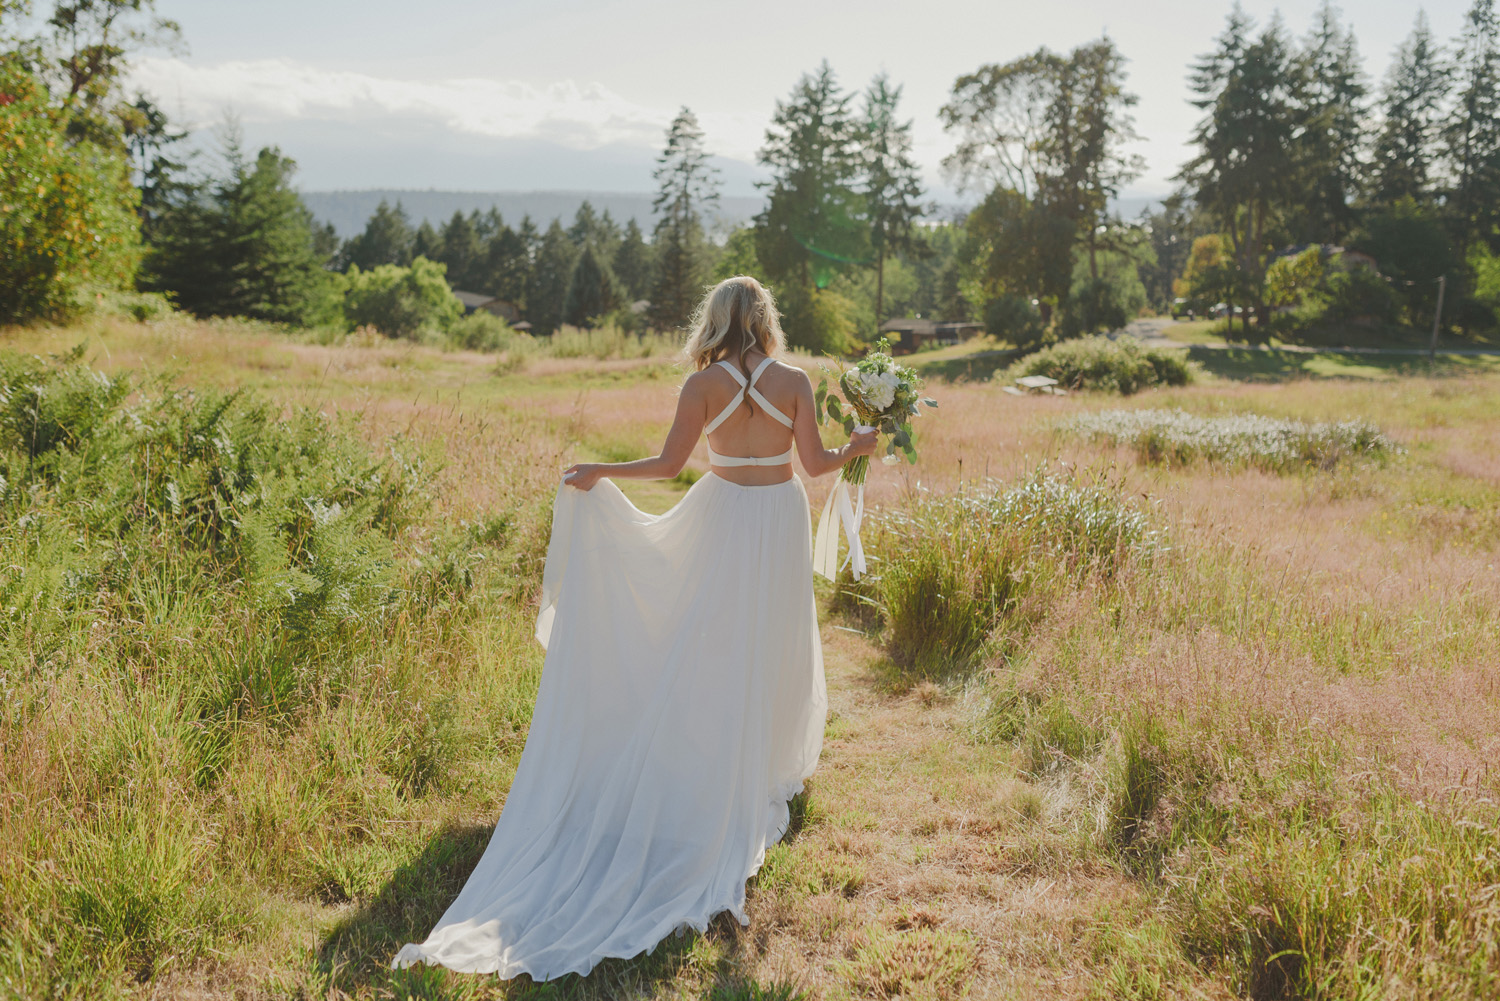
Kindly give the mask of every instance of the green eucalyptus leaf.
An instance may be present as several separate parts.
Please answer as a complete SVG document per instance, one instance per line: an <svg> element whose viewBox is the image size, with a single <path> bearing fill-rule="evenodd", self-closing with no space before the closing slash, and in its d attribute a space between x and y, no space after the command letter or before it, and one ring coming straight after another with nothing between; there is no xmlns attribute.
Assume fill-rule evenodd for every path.
<svg viewBox="0 0 1500 1001"><path fill-rule="evenodd" d="M926 398L921 401L929 407L934 408L938 408L938 404L936 400L931 398Z"/></svg>

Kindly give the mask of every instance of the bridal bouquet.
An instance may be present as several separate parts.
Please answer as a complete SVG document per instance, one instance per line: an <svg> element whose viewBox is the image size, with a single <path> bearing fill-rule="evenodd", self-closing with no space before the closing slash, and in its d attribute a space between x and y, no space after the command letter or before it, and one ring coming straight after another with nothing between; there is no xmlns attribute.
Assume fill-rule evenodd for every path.
<svg viewBox="0 0 1500 1001"><path fill-rule="evenodd" d="M837 380L844 399L829 392L827 376L821 379L816 394L816 406L820 425L830 419L843 425L847 433L871 429L890 436L883 459L888 465L899 462L898 451L915 464L916 453L912 438L911 419L919 415L919 404L937 408L936 400L920 397L921 378L911 369L897 364L890 354L888 342L883 339L854 366L841 372ZM814 558L815 570L832 579L837 575L837 537L832 528L835 515L842 522L849 545L849 563L856 581L867 570L858 532L863 514L863 486L868 475L869 457L859 456L847 462L820 519ZM851 503L847 491L850 483L858 488L858 504Z"/></svg>

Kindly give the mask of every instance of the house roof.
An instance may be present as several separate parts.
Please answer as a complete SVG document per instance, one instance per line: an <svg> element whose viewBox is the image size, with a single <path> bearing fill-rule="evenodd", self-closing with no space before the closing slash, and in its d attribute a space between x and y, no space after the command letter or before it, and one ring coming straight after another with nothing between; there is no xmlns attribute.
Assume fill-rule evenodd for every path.
<svg viewBox="0 0 1500 1001"><path fill-rule="evenodd" d="M879 327L883 331L929 335L936 333L937 323L930 318L893 318L886 321Z"/></svg>
<svg viewBox="0 0 1500 1001"><path fill-rule="evenodd" d="M453 293L463 304L466 309L475 309L480 308L494 301L496 297L490 295L458 290L454 289Z"/></svg>

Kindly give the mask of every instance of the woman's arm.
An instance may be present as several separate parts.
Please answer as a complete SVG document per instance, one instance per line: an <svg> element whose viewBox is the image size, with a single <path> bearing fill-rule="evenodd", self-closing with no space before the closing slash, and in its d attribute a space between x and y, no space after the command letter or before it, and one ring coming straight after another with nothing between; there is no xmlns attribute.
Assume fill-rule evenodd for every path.
<svg viewBox="0 0 1500 1001"><path fill-rule="evenodd" d="M824 449L818 429L816 403L810 381L804 372L798 386L793 428L798 454L804 468L810 476L817 477L840 468L854 456L874 454L878 435L875 431L854 433L847 444L832 450Z"/></svg>
<svg viewBox="0 0 1500 1001"><path fill-rule="evenodd" d="M689 376L681 391L674 421L658 456L621 463L577 463L565 471L564 483L588 491L602 478L671 479L681 471L692 452L707 422L707 403L702 380Z"/></svg>

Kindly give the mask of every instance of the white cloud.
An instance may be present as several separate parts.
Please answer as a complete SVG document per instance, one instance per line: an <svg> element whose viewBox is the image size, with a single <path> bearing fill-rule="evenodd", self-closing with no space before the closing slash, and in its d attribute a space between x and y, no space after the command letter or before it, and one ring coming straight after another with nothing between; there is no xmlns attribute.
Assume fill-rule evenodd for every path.
<svg viewBox="0 0 1500 1001"><path fill-rule="evenodd" d="M328 70L277 58L199 65L175 58L140 59L133 71L131 85L154 95L168 113L194 128L212 125L230 111L244 121L263 123L303 119L375 122L384 119L423 119L440 123L457 132L504 138L544 140L581 151L616 143L658 148L676 108L655 108L635 103L596 83L565 81L541 87L519 81L472 78L427 81L394 79L353 72ZM731 118L714 124L731 128L736 135L710 138L711 148L727 155L745 157L744 128L750 125L757 140L760 128Z"/></svg>

